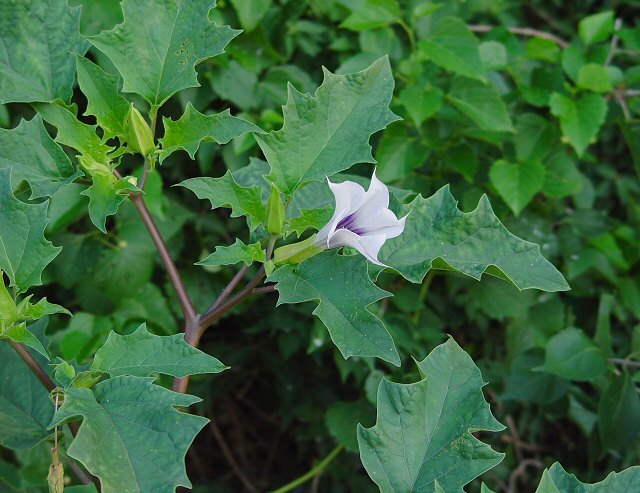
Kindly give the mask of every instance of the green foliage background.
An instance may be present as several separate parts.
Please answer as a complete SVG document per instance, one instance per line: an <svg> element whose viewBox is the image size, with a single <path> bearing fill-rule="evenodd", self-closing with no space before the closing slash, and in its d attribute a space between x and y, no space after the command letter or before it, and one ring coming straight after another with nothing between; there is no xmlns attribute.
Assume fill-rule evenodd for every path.
<svg viewBox="0 0 640 493"><path fill-rule="evenodd" d="M222 55L197 67L200 87L183 90L163 107L162 116L177 121L188 104L204 115L228 110L267 131L281 127L288 81L299 91L313 93L322 80L321 64L335 74L355 73L388 54L396 84L391 110L403 118L372 137L378 176L389 185L430 196L447 183L465 213L473 210L486 193L496 213L512 233L540 245L543 254L565 275L572 291L551 293L517 289L504 281L484 275L482 282L451 272L431 271L420 286L382 273L379 286L394 294L369 308L383 318L398 347L402 368L369 358L343 358L320 321L311 315L314 303L274 308L276 294L266 294L237 308L205 335L200 348L232 367L223 374L192 377L190 392L205 400L193 406L198 414L214 419L221 436L206 429L197 438L186 461L195 492L243 492L220 442L225 441L245 475L262 491L275 488L306 472L341 443L347 450L324 471L317 491L368 492L374 488L359 459L356 425L374 426L377 387L382 378L410 384L421 379L411 356L420 362L450 334L482 370L485 397L498 421L508 426L502 433L478 433L479 438L507 457L480 478L495 491L535 491L544 469L556 461L582 481L593 483L640 460L640 403L637 384L640 353L640 96L640 35L638 2L483 1L447 2L352 0L221 0L212 14L220 24L244 29ZM155 334L170 335L179 331L180 308L132 203L123 202L117 215L106 219L107 237L90 225L84 184L74 183L71 166L56 185L49 181L31 187L30 198L46 196L47 187L64 186L49 203L47 238L63 250L43 274L44 285L33 292L73 311L74 318L51 317L47 331L55 355L87 364L112 330L129 335L144 321ZM253 135L245 134L224 145L203 141L193 162L184 151L161 157L160 173L150 174L146 198L201 313L235 273L210 262L194 267L219 245L231 245L238 236L247 244L245 221L211 209L183 187L168 186L188 179L239 170L261 152ZM1 450L0 477L19 491L42 491L48 466L47 443L26 451ZM123 21L118 2L71 0L71 5L82 5L81 32L92 36ZM0 104L0 127L11 128L35 113L26 103ZM508 31L510 25L556 34L557 41ZM90 47L87 55L109 73L114 68L102 52ZM556 465L545 474L547 487L560 476ZM351 172L369 177L370 165L358 165ZM72 99L83 110L87 102L77 89ZM0 152L10 145L0 128ZM24 134L33 135L38 129L25 123ZM467 489L479 491L479 479ZM45 139L42 152L53 152ZM165 92L148 96L161 101Z"/></svg>

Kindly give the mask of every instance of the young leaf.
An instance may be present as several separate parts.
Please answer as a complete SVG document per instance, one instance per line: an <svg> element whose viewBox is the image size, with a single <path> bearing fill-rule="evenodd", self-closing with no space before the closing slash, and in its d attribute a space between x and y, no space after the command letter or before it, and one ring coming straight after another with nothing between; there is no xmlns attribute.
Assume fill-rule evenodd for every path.
<svg viewBox="0 0 640 493"><path fill-rule="evenodd" d="M240 240L236 239L235 243L229 247L220 246L216 247L215 251L206 258L198 262L197 265L210 266L233 265L243 261L247 266L255 261L262 262L266 262L265 253L259 242L246 245Z"/></svg>
<svg viewBox="0 0 640 493"><path fill-rule="evenodd" d="M472 78L482 81L486 81L483 65L480 58L477 39L462 20L452 17L448 17L437 23L429 38L420 41L419 46L421 53L436 64L447 70L463 76Z"/></svg>
<svg viewBox="0 0 640 493"><path fill-rule="evenodd" d="M69 101L74 83L76 68L75 53L82 55L87 51L89 44L79 33L80 7L70 8L66 1L50 0L0 0L0 44L3 48L0 52L0 103L15 102L49 102L59 99Z"/></svg>
<svg viewBox="0 0 640 493"><path fill-rule="evenodd" d="M162 0L123 0L122 5L124 21L113 29L88 38L93 45L108 56L123 77L124 82L123 91L138 93L154 106L160 106L177 91L191 87L199 87L194 66L204 60L223 53L226 46L241 31L235 31L226 26L221 27L209 20L209 12L216 5L216 0L194 0L190 1Z"/></svg>
<svg viewBox="0 0 640 493"><path fill-rule="evenodd" d="M8 339L17 343L22 344L36 351L45 358L48 362L50 358L46 349L34 334L27 330L26 323L15 324L7 328L0 333L0 339Z"/></svg>
<svg viewBox="0 0 640 493"><path fill-rule="evenodd" d="M378 357L399 367L400 359L392 339L381 320L370 312L367 307L371 304L390 295L376 286L370 279L367 269L367 261L361 256L340 256L335 250L314 256L295 266L284 265L271 274L267 280L274 282L279 293L278 305L286 303L298 303L308 301L319 301L318 305L313 311L327 327L333 341L345 358L352 356L363 356Z"/></svg>
<svg viewBox="0 0 640 493"><path fill-rule="evenodd" d="M8 130L0 128L0 169L10 169L13 182L17 185L24 180L28 182L31 188L31 199L52 196L62 187L77 178L80 174L74 167L65 153L49 136L40 117L36 116L31 120L23 120L16 128Z"/></svg>
<svg viewBox="0 0 640 493"><path fill-rule="evenodd" d="M108 175L96 173L92 176L92 185L81 193L89 198L89 214L92 222L101 232L106 234L106 217L116 214L120 205L127 197L128 193L139 192L139 189L129 181L129 177L118 179L113 175Z"/></svg>
<svg viewBox="0 0 640 493"><path fill-rule="evenodd" d="M493 416L481 390L484 385L480 371L469 356L452 338L435 349L418 366L425 379L413 384L399 384L383 379L378 389L378 416L376 426L367 429L358 425L358 440L361 459L369 475L383 492L398 492L432 493L436 483L446 492L463 491L463 487L476 477L500 463L504 455L496 452L471 434L479 430L496 432L505 429Z"/></svg>
<svg viewBox="0 0 640 493"><path fill-rule="evenodd" d="M545 167L537 161L533 161L522 163L512 163L502 160L498 160L493 163L489 172L489 176L492 184L517 217L524 208L543 187L545 175Z"/></svg>
<svg viewBox="0 0 640 493"><path fill-rule="evenodd" d="M162 148L159 155L161 162L172 153L180 149L185 150L193 160L202 141L209 142L215 142L219 144L226 144L232 139L248 132L262 132L260 128L247 121L231 116L229 109L214 115L205 115L199 112L188 101L184 114L176 121L169 118L163 118L165 133L161 140Z"/></svg>
<svg viewBox="0 0 640 493"><path fill-rule="evenodd" d="M115 136L122 137L126 135L125 121L130 109L130 103L118 93L118 77L108 74L87 58L77 56L78 83L87 100L86 114L95 116L98 124L105 132L105 138L110 138Z"/></svg>
<svg viewBox="0 0 640 493"><path fill-rule="evenodd" d="M44 237L44 231L48 223L47 212L47 203L27 204L14 197L12 190L11 170L7 169L0 169L0 268L9 276L10 286L17 287L19 292L25 292L30 286L42 284L41 275L45 267L57 256L62 248L56 247Z"/></svg>
<svg viewBox="0 0 640 493"><path fill-rule="evenodd" d="M604 373L607 367L607 363L601 349L578 328L568 328L551 337L547 345L544 365L537 370L553 374L569 380L588 381Z"/></svg>
<svg viewBox="0 0 640 493"><path fill-rule="evenodd" d="M380 59L361 72L348 75L335 75L324 69L324 81L314 95L300 93L289 85L289 98L284 110L284 126L279 130L256 138L271 168L268 178L281 192L290 195L306 182L323 179L358 163L374 163L368 138L373 134L399 118L387 108L393 94L394 82L387 57Z"/></svg>
<svg viewBox="0 0 640 493"><path fill-rule="evenodd" d="M513 132L514 128L507 108L500 96L493 86L471 79L459 77L454 80L451 90L446 97L453 106L472 120L480 129L499 132Z"/></svg>
<svg viewBox="0 0 640 493"><path fill-rule="evenodd" d="M579 481L575 475L567 473L557 461L549 469L545 469L540 483L535 493L562 493L566 492L577 493L623 493L627 492L640 491L640 466L634 466L624 470L620 473L612 472L602 481L594 484L586 484Z"/></svg>
<svg viewBox="0 0 640 493"><path fill-rule="evenodd" d="M266 211L262 201L261 186L243 187L237 184L231 172L227 171L222 177L218 178L205 177L188 179L178 184L192 191L199 199L206 199L210 201L213 209L221 207L228 207L232 209L231 217L248 216L251 220L251 230L255 229L260 224L264 224L266 220Z"/></svg>
<svg viewBox="0 0 640 493"><path fill-rule="evenodd" d="M511 282L520 290L533 288L549 291L561 291L570 289L561 273L540 254L539 246L519 238L509 232L495 215L486 196L482 197L476 209L468 213L461 212L447 185L427 199L419 195L410 204L402 206L398 212L399 217L409 213L403 234L386 242L378 257L381 262L394 268L404 277L412 282L420 282L431 268L438 268L457 271L479 280L485 271Z"/></svg>
<svg viewBox="0 0 640 493"><path fill-rule="evenodd" d="M218 373L228 368L215 358L187 344L184 339L184 334L178 334L170 336L157 336L148 332L145 324L141 324L136 331L129 335L120 335L112 331L104 345L96 353L91 369L101 371L112 376L130 375L141 377L148 376L153 373L160 373L180 378L190 375L205 373Z"/></svg>
<svg viewBox="0 0 640 493"><path fill-rule="evenodd" d="M589 144L595 139L600 128L604 122L607 111L607 103L602 96L592 93L586 94L578 99L574 99L559 93L553 93L550 98L549 104L552 114L559 118L563 134L575 150L580 158Z"/></svg>
<svg viewBox="0 0 640 493"><path fill-rule="evenodd" d="M207 419L178 411L175 407L185 407L200 401L197 397L175 393L152 383L154 379L129 376L117 376L97 384L92 390L85 388L66 388L64 401L50 424L50 428L80 415L83 419L77 435L68 449L68 455L80 461L91 473L99 478L103 493L121 493L125 491L147 491L157 493L173 493L178 486L192 487L184 467L185 454L196 435L207 423Z"/></svg>

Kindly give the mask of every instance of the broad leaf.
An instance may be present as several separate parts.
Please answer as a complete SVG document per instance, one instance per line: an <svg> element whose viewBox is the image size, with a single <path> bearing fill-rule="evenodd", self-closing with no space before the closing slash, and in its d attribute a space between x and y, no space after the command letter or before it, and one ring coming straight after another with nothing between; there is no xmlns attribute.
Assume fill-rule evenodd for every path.
<svg viewBox="0 0 640 493"><path fill-rule="evenodd" d="M578 77L577 84L580 88L596 92L607 93L612 90L612 86L608 71L604 66L594 63L590 63L581 67L578 73Z"/></svg>
<svg viewBox="0 0 640 493"><path fill-rule="evenodd" d="M446 185L429 198L417 197L408 205L403 205L398 212L399 217L409 213L403 234L386 242L379 255L380 261L392 267L412 282L420 282L431 268L437 268L457 271L479 280L485 271L512 282L520 290L534 288L549 291L560 291L570 289L561 273L540 254L540 246L518 238L509 232L495 215L487 198L483 195L475 211L462 213Z"/></svg>
<svg viewBox="0 0 640 493"><path fill-rule="evenodd" d="M548 197L561 198L578 193L582 189L583 183L583 176L578 169L572 157L562 150L557 150L546 159L544 163L546 170L543 191Z"/></svg>
<svg viewBox="0 0 640 493"><path fill-rule="evenodd" d="M453 106L472 120L480 129L499 132L513 132L514 128L506 106L493 86L471 79L459 77L455 79L449 93L446 97Z"/></svg>
<svg viewBox="0 0 640 493"><path fill-rule="evenodd" d="M238 16L241 25L247 32L251 31L257 26L268 10L272 3L272 0L230 0Z"/></svg>
<svg viewBox="0 0 640 493"><path fill-rule="evenodd" d="M581 40L587 45L597 43L606 40L614 30L614 21L615 13L612 11L606 11L591 15L581 20L578 27Z"/></svg>
<svg viewBox="0 0 640 493"><path fill-rule="evenodd" d="M10 285L16 287L19 292L25 292L30 286L42 284L41 277L43 269L60 253L60 248L56 247L44 237L44 231L48 223L47 212L47 203L27 204L14 197L12 190L11 173L9 169L0 169L0 270L4 271L9 277Z"/></svg>
<svg viewBox="0 0 640 493"><path fill-rule="evenodd" d="M114 175L106 175L97 173L92 176L93 184L81 193L89 198L89 213L92 223L103 233L107 234L106 225L106 217L116 214L120 205L127 197L129 193L139 192L139 189L130 181L130 177L125 177L117 180Z"/></svg>
<svg viewBox="0 0 640 493"><path fill-rule="evenodd" d="M89 38L93 45L108 56L123 77L124 82L123 91L137 93L153 105L160 106L177 91L191 87L198 87L195 65L204 60L223 53L225 47L241 31L234 31L227 26L221 27L209 20L209 12L216 4L216 0L123 0L122 5L124 21L113 29Z"/></svg>
<svg viewBox="0 0 640 493"><path fill-rule="evenodd" d="M76 66L75 53L82 55L87 51L89 45L79 32L80 8L70 8L66 1L52 0L0 0L0 47L0 103L15 102L48 102L60 99L67 101L71 98L75 78Z"/></svg>
<svg viewBox="0 0 640 493"><path fill-rule="evenodd" d="M418 366L425 379L413 384L399 384L383 379L378 389L378 416L376 425L368 429L358 425L358 440L361 458L366 470L382 492L414 493L432 493L437 482L444 492L463 492L464 485L499 463L505 455L496 452L471 434L477 431L500 431L504 428L493 416L481 390L484 385L480 371L466 352L459 347L452 338L430 353Z"/></svg>
<svg viewBox="0 0 640 493"><path fill-rule="evenodd" d="M575 475L567 473L560 464L556 462L549 469L545 469L540 483L535 493L628 493L640 491L640 466L635 466L631 467L619 473L613 472L608 475L603 481L593 484L585 484L578 480Z"/></svg>
<svg viewBox="0 0 640 493"><path fill-rule="evenodd" d="M267 280L274 282L279 293L278 305L286 303L298 303L308 301L318 301L318 305L313 311L327 327L333 341L345 358L352 356L365 356L378 357L397 366L401 363L392 338L381 320L370 312L367 307L373 303L390 295L376 286L370 279L367 269L367 261L361 256L340 256L335 250L314 256L295 266L284 265L271 274Z"/></svg>
<svg viewBox="0 0 640 493"><path fill-rule="evenodd" d="M607 111L607 103L602 96L591 93L583 95L578 99L574 99L559 93L552 93L549 103L552 114L559 118L563 134L575 150L578 156L582 156L588 145L595 139L600 128L604 122Z"/></svg>
<svg viewBox="0 0 640 493"><path fill-rule="evenodd" d="M31 121L23 120L16 128L8 130L0 128L0 169L9 169L14 184L18 185L23 180L27 181L31 188L31 199L53 196L58 190L78 177L78 173L63 150L53 141L47 132L40 116L35 116Z"/></svg>
<svg viewBox="0 0 640 493"><path fill-rule="evenodd" d="M5 341L0 340L0 407L0 444L6 447L14 449L26 449L34 446L52 434L47 427L53 415L54 407L47 390L10 345ZM44 320L31 326L30 330L41 336L47 323ZM48 362L35 352L29 351L44 369L48 367Z"/></svg>
<svg viewBox="0 0 640 493"><path fill-rule="evenodd" d="M519 117L516 123L514 141L517 160L520 162L535 161L541 161L548 153L553 143L558 139L557 134L546 118L534 113L525 113Z"/></svg>
<svg viewBox="0 0 640 493"><path fill-rule="evenodd" d="M118 77L106 73L96 64L84 57L77 57L78 81L80 88L87 98L87 106L85 114L96 116L98 125L103 129L107 138L116 136L121 137L127 134L125 122L130 110L130 103L118 93Z"/></svg>
<svg viewBox="0 0 640 493"><path fill-rule="evenodd" d="M437 22L434 29L428 38L420 41L419 45L421 53L436 64L450 71L460 75L484 81L485 77L484 68L478 50L478 40L463 21L457 18L449 17Z"/></svg>
<svg viewBox="0 0 640 493"><path fill-rule="evenodd" d="M339 26L355 31L365 31L385 26L402 20L401 13L397 0L365 0L359 3L355 9Z"/></svg>
<svg viewBox="0 0 640 493"><path fill-rule="evenodd" d="M434 87L422 87L418 85L411 85L401 90L398 96L400 101L415 124L419 126L426 120L440 110L444 102L444 94L441 89Z"/></svg>
<svg viewBox="0 0 640 493"><path fill-rule="evenodd" d="M232 139L248 132L262 132L258 127L244 120L231 116L230 109L214 115L205 115L199 112L188 101L184 114L176 121L169 118L163 118L165 133L161 140L162 148L159 155L161 163L167 156L180 149L185 150L193 160L202 141L209 142L215 142L219 144L226 144Z"/></svg>
<svg viewBox="0 0 640 493"><path fill-rule="evenodd" d="M173 493L178 486L192 487L184 467L185 455L194 438L207 422L205 418L177 411L176 407L186 407L201 400L197 397L175 393L152 383L154 379L129 376L118 376L99 383L91 390L84 388L66 388L64 402L50 423L50 428L76 417L84 418L77 435L67 450L68 455L78 460L94 475L100 479L103 493L144 492Z"/></svg>
<svg viewBox="0 0 640 493"><path fill-rule="evenodd" d="M348 75L334 75L324 68L324 81L314 95L300 93L290 85L288 102L284 109L284 124L281 129L256 138L271 168L268 178L281 192L290 195L307 181L320 180L346 169L357 163L374 163L368 138L373 134L399 118L387 108L393 94L394 82L387 57L379 59L364 71Z"/></svg>
<svg viewBox="0 0 640 493"><path fill-rule="evenodd" d="M545 176L545 167L537 161L533 161L522 163L513 163L502 160L498 160L493 163L489 172L489 176L492 184L513 212L517 216L543 187Z"/></svg>
<svg viewBox="0 0 640 493"><path fill-rule="evenodd" d="M231 172L227 171L225 175L219 178L201 177L186 180L178 184L194 192L198 198L210 200L212 208L228 207L232 210L231 217L249 216L252 229L266 221L266 212L262 201L261 190L260 186L243 187L238 185Z"/></svg>
<svg viewBox="0 0 640 493"><path fill-rule="evenodd" d="M148 376L153 373L160 373L180 378L190 375L205 373L218 373L228 368L215 358L187 344L184 339L184 334L178 334L170 336L157 336L148 332L145 324L141 324L136 331L129 335L120 335L112 331L104 345L96 352L92 366L92 370L98 370L113 376L129 375L143 377Z"/></svg>
<svg viewBox="0 0 640 493"><path fill-rule="evenodd" d="M622 375L615 376L604 390L598 403L598 430L603 449L617 451L630 447L634 444L640 432L640 398L638 394L636 385L627 371L624 371Z"/></svg>
<svg viewBox="0 0 640 493"><path fill-rule="evenodd" d="M328 205L323 207L315 209L302 209L299 216L288 219L284 225L284 230L287 236L288 235L295 232L298 238L308 229L320 230L331 218L334 210L334 206Z"/></svg>
<svg viewBox="0 0 640 493"><path fill-rule="evenodd" d="M236 239L235 243L230 246L220 246L216 247L215 251L206 258L198 262L197 265L210 266L233 265L243 261L246 265L250 265L255 261L262 262L266 262L265 253L259 242L246 245L240 240Z"/></svg>
<svg viewBox="0 0 640 493"><path fill-rule="evenodd" d="M17 343L22 344L34 350L44 357L47 362L50 360L47 350L45 348L35 335L28 330L25 322L12 325L4 329L0 334L0 339L8 339Z"/></svg>
<svg viewBox="0 0 640 493"><path fill-rule="evenodd" d="M607 367L607 363L601 348L596 345L584 332L576 328L568 328L551 337L547 345L544 365L538 368L538 370L553 374L569 380L588 381L604 373Z"/></svg>

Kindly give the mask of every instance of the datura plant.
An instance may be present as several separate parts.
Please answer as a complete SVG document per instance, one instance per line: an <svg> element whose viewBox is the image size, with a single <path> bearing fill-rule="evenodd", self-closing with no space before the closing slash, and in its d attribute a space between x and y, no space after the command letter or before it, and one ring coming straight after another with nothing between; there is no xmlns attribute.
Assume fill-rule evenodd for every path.
<svg viewBox="0 0 640 493"><path fill-rule="evenodd" d="M421 360L396 345L401 334L387 329L379 302L394 295L394 283L429 283L434 270L483 282L489 276L520 289L553 292L570 289L562 274L542 255L539 247L509 232L494 213L486 195L471 212L462 212L447 185L428 196L384 184L372 154L371 137L400 119L389 107L395 87L389 57L380 57L363 70L337 74L321 67L323 79L313 94L288 86L287 102L268 129L226 110L218 113L201 112L209 103L196 97L201 67L224 51L241 32L219 23L214 0L122 0L122 20L113 27L87 36L79 34L81 9L61 0L0 0L0 104L22 104L25 116L16 126L0 131L0 444L22 455L43 442L51 445L49 490L162 493L191 486L184 460L195 438L214 416L204 416L199 403L210 395L189 395L209 373L218 387L234 369L216 358L215 343L199 350L206 332L224 317L256 300L271 300L272 309L286 314L292 304L308 304L339 352L340 358L367 362L363 368L402 367L407 372L404 384L380 377L370 380L377 404L376 424L337 419L345 431L329 461L345 446L358 455L372 482L383 492L461 492L466 485L501 462L503 455L484 442L503 429L484 397L481 371L457 342L454 332ZM128 322L116 328L74 311L46 300L72 299L41 288L53 274L47 267L59 256L56 264L65 292L78 282L91 284L110 299L127 295ZM180 247L164 240L174 234L198 208L197 228L223 219L234 226L222 229L226 244L206 245L197 267L178 268ZM199 165L192 161L185 180L174 182L173 158L184 152L191 158L225 145L250 148L254 138L258 145L250 159L216 176L199 176ZM595 486L583 485L557 464L545 470L538 491L640 491L640 469L631 468ZM77 223L86 211L94 229L82 233L92 241L107 243L106 254L93 261L78 243L57 246L48 238L56 228ZM182 206L162 208L162 182L173 185L172 193L191 194L192 212ZM154 255L164 267L168 282L136 286L141 270L151 276ZM69 341L44 332L48 325L73 327L84 335L69 347ZM0 471L2 491L23 491L4 460ZM165 304L153 304L166 288L182 314L179 322ZM206 212L197 199L209 201L211 211ZM210 297L209 307L202 310L200 300ZM292 491L301 481L276 491ZM384 278L388 291L375 284Z"/></svg>

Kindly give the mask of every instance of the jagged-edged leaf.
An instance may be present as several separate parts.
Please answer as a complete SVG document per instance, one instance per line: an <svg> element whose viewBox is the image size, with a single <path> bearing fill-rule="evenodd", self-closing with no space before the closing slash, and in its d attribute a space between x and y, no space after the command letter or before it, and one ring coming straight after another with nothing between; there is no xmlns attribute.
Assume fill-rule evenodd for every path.
<svg viewBox="0 0 640 493"><path fill-rule="evenodd" d="M45 348L35 335L28 330L25 322L12 325L4 329L0 334L0 339L8 339L17 343L22 344L36 351L48 361L50 360L47 350Z"/></svg>
<svg viewBox="0 0 640 493"><path fill-rule="evenodd" d="M519 238L509 232L495 215L486 196L482 197L476 209L468 213L462 213L446 185L432 196L426 199L419 195L411 203L400 208L399 216L409 213L404 231L401 235L386 242L378 257L381 262L392 267L412 282L420 282L431 268L454 270L479 280L484 272L509 280L521 290L535 288L547 291L560 291L570 289L561 273L541 255L539 246Z"/></svg>
<svg viewBox="0 0 640 493"><path fill-rule="evenodd" d="M600 128L604 122L607 111L607 104L603 96L592 93L584 94L579 99L574 99L559 93L553 93L550 98L549 103L552 114L559 118L563 136L567 139L578 155L582 156L585 150L594 138L595 139Z"/></svg>
<svg viewBox="0 0 640 493"><path fill-rule="evenodd" d="M287 235L295 232L298 237L300 237L302 233L308 229L314 229L319 230L329 221L332 216L334 210L333 206L328 205L317 209L302 209L299 216L288 219L284 225L284 230Z"/></svg>
<svg viewBox="0 0 640 493"><path fill-rule="evenodd" d="M92 369L108 373L112 376L129 375L144 377L154 373L161 373L180 378L189 375L205 373L218 373L228 368L215 358L201 351L185 342L183 333L170 336L158 336L148 332L145 324L141 324L136 331L129 335L120 335L112 331L104 345L95 354Z"/></svg>
<svg viewBox="0 0 640 493"><path fill-rule="evenodd" d="M247 245L237 238L233 245L227 246L220 246L216 247L215 251L206 258L197 263L197 265L211 266L232 265L243 261L247 266L255 261L262 262L266 262L265 253L259 241L258 242Z"/></svg>
<svg viewBox="0 0 640 493"><path fill-rule="evenodd" d="M42 284L41 277L43 269L60 253L61 248L55 246L45 238L44 231L48 223L47 212L47 203L27 204L14 197L12 189L11 171L7 169L0 169L0 268L9 276L10 286L17 287L19 292L25 292L30 286Z"/></svg>
<svg viewBox="0 0 640 493"><path fill-rule="evenodd" d="M610 473L603 481L593 484L586 484L579 481L575 475L566 472L560 464L556 462L549 469L545 469L540 483L535 493L628 493L640 491L640 466L633 466L618 473L614 472Z"/></svg>
<svg viewBox="0 0 640 493"><path fill-rule="evenodd" d="M419 45L421 53L433 62L449 71L468 77L484 81L485 77L484 68L480 57L478 40L461 19L449 17L438 22L428 38L420 41Z"/></svg>
<svg viewBox="0 0 640 493"><path fill-rule="evenodd" d="M46 298L42 298L36 303L31 303L32 295L29 295L18 304L18 318L21 320L35 321L47 315L60 314L72 315L69 311L60 305L48 302Z"/></svg>
<svg viewBox="0 0 640 493"><path fill-rule="evenodd" d="M52 434L46 429L53 416L54 406L49 397L49 393L8 342L0 340L0 407L0 444L6 447L14 449L26 449L34 446ZM29 326L29 330L44 340L44 329L46 325L46 319ZM48 368L48 361L34 351L28 350L43 368Z"/></svg>
<svg viewBox="0 0 640 493"><path fill-rule="evenodd" d="M77 63L78 81L80 88L87 98L87 107L85 113L96 117L98 125L103 129L107 138L126 135L125 122L130 109L130 104L118 91L118 77L108 74L97 65L85 57L77 57Z"/></svg>
<svg viewBox="0 0 640 493"><path fill-rule="evenodd" d="M452 338L435 349L418 366L425 379L413 384L399 384L383 379L378 389L378 416L376 426L367 429L358 425L358 440L361 459L369 475L384 493L432 493L436 482L447 493L463 492L464 485L499 463L505 455L496 452L471 434L477 431L500 431L505 429L493 416L481 390L484 385L480 371L469 356Z"/></svg>
<svg viewBox="0 0 640 493"><path fill-rule="evenodd" d="M473 121L480 129L498 132L513 132L514 128L507 107L497 91L492 85L483 83L477 80L461 77L457 77L454 81L451 89L446 98L453 106Z"/></svg>
<svg viewBox="0 0 640 493"><path fill-rule="evenodd" d="M216 4L216 0L123 0L122 5L124 21L113 29L88 38L93 45L108 56L123 77L124 82L123 91L136 93L142 96L153 105L160 106L177 91L190 87L199 87L195 65L204 60L221 54L228 43L241 32L225 26L218 26L209 19L209 12Z"/></svg>
<svg viewBox="0 0 640 493"><path fill-rule="evenodd" d="M127 198L128 193L139 192L139 189L130 181L128 176L117 180L113 175L95 173L92 177L93 184L81 193L89 198L89 213L92 223L102 232L106 234L106 218L116 213L120 205Z"/></svg>
<svg viewBox="0 0 640 493"><path fill-rule="evenodd" d="M284 125L280 130L256 137L271 169L268 179L284 194L291 194L305 182L324 179L357 163L374 163L368 138L373 134L399 118L390 111L388 105L392 97L394 82L388 58L383 57L364 70L350 75L336 75L323 68L324 80L314 95L300 93L290 85L288 102L284 109Z"/></svg>
<svg viewBox="0 0 640 493"><path fill-rule="evenodd" d="M369 311L367 307L373 303L388 296L387 292L377 287L370 279L366 259L361 256L341 256L335 251L328 251L312 257L297 265L285 265L279 268L269 276L268 280L274 282L279 293L278 304L317 301L318 305L313 311L327 327L333 341L345 358L352 356L363 356L378 357L397 366L401 363L392 338L381 320Z"/></svg>
<svg viewBox="0 0 640 493"><path fill-rule="evenodd" d="M89 44L79 33L80 8L70 8L66 1L52 0L0 0L0 44L3 48L0 52L0 103L15 102L48 102L58 99L69 101L75 79L76 65L74 53L82 55L87 51Z"/></svg>
<svg viewBox="0 0 640 493"><path fill-rule="evenodd" d="M31 188L31 199L53 196L58 190L78 177L80 173L76 169L62 149L51 138L47 132L40 116L36 116L31 120L22 120L17 127L7 130L0 128L0 169L10 169L13 183L17 185L23 180L27 181Z"/></svg>
<svg viewBox="0 0 640 493"><path fill-rule="evenodd" d="M176 407L185 407L200 401L198 397L173 392L152 383L154 379L129 376L116 376L99 383L91 390L84 388L66 388L64 402L50 423L50 428L75 417L83 418L77 435L67 450L68 455L80 461L91 473L99 478L104 493L144 492L173 493L178 486L192 486L185 472L184 460L186 452L196 435L207 422L205 418L177 411Z"/></svg>
<svg viewBox="0 0 640 493"><path fill-rule="evenodd" d="M176 121L169 118L163 118L165 133L161 140L162 148L159 155L161 163L168 156L180 149L185 150L193 160L202 141L209 142L215 142L219 144L226 144L232 139L248 132L262 132L260 128L253 124L237 117L233 117L228 109L223 112L212 115L205 115L199 112L188 101L184 114Z"/></svg>
<svg viewBox="0 0 640 493"><path fill-rule="evenodd" d="M243 187L238 185L231 172L227 171L221 178L204 177L185 180L179 184L195 193L198 198L210 200L213 209L220 207L232 208L231 217L249 216L252 229L266 221L266 211L262 201L261 190L260 186Z"/></svg>

